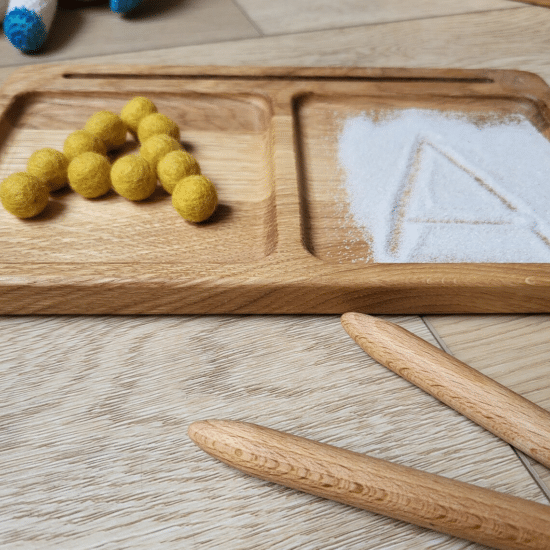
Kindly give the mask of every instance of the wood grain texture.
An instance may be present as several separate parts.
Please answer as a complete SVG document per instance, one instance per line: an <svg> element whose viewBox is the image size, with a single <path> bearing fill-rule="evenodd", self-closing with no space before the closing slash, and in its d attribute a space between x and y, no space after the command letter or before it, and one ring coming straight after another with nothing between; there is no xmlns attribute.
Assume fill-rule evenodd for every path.
<svg viewBox="0 0 550 550"><path fill-rule="evenodd" d="M459 3L448 0L436 2L432 0L423 0L412 3L405 0L390 0L366 4L362 4L352 0L345 0L336 4L327 0L284 0L277 2L265 2L265 0L238 0L239 5L243 7L249 17L266 35L275 34L285 34L329 28L342 28L350 26L368 25L416 19L426 19L468 13L514 9L515 5L506 0L466 0Z"/></svg>
<svg viewBox="0 0 550 550"><path fill-rule="evenodd" d="M322 497L503 550L547 549L550 544L550 507L427 473L268 428L248 423L223 420L205 420L192 423L189 428L189 436L201 449L227 464L253 476Z"/></svg>
<svg viewBox="0 0 550 550"><path fill-rule="evenodd" d="M478 424L546 466L550 468L550 413L527 399L441 350L394 324L374 317L355 313L347 313L342 316L342 325L359 346L374 359Z"/></svg>
<svg viewBox="0 0 550 550"><path fill-rule="evenodd" d="M548 358L550 354L550 343L547 332L550 328L550 319L546 314L536 316L429 316L429 321L445 341L452 353L481 372L505 385L546 409L550 408L550 390L547 383L548 377ZM540 480L550 491L550 470L537 462L531 460L530 462Z"/></svg>
<svg viewBox="0 0 550 550"><path fill-rule="evenodd" d="M310 29L337 29L344 26L416 19L490 10L512 10L522 5L504 0L469 0L460 4L448 1L424 0L413 5L405 0L393 0L366 7L362 4L351 1L329 7L319 3L308 10L306 4L293 3L290 10L284 3L284 9L270 6L268 2L237 2L230 0L188 0L181 2L170 0L145 0L133 14L122 17L113 14L105 3L66 0L60 3L49 38L38 55L24 56L6 40L0 42L0 67L13 67L38 63L55 62L98 56L124 55L133 62L144 63L147 56L171 48L179 48L199 43L214 56L223 56L223 43L235 40L246 40L263 35L260 25L270 32L278 28L281 35L290 39L290 33ZM169 63L200 64L193 56L179 56L174 53L170 57ZM260 63L277 63L278 56L273 52L271 59ZM225 63L214 59L207 63Z"/></svg>
<svg viewBox="0 0 550 550"><path fill-rule="evenodd" d="M0 317L1 422L0 475L0 537L3 548L132 548L315 549L362 550L426 548L453 550L480 546L250 479L216 463L190 444L185 433L188 423L205 415L248 420L544 503L544 496L507 446L446 407L434 414L429 412L433 399L369 360L360 349L340 347L350 337L339 333L337 318L211 317L5 317ZM107 6L70 11L65 17L66 39L44 55L23 56L9 48L0 58L13 64L0 69L0 82L4 83L16 67L65 59L69 49L74 63L233 65L498 68L531 70L550 82L547 47L550 30L550 10L510 1L517 8L335 29L333 13L327 13L323 31L254 38L254 30L218 3L186 1L167 13L174 19L163 24L177 30L169 47L161 47L165 36L148 33L127 37L129 48L115 52L98 28L103 22L116 33L129 24L115 25ZM475 367L490 365L490 375L547 408L548 328L543 316L468 316L472 331L461 317L449 316L469 354L459 357ZM398 321L424 338L431 337L416 317ZM541 477L549 470L535 463ZM65 300L62 287L57 299Z"/></svg>
<svg viewBox="0 0 550 550"><path fill-rule="evenodd" d="M449 550L480 547L454 538L249 478L206 457L185 435L190 422L213 416L248 421L541 503L547 501L508 445L369 358L342 329L338 316L151 317L0 317L0 361L2 392L0 407L0 545L4 548L30 547L51 548L173 548L276 549L333 547L346 550L425 547ZM430 342L435 342L418 317L391 319Z"/></svg>
<svg viewBox="0 0 550 550"><path fill-rule="evenodd" d="M102 108L118 112L133 95L152 97L159 109L183 127L182 139L219 190L220 206L208 224L186 224L171 207L168 194L159 192L143 203L133 203L113 194L92 202L72 193L58 194L43 214L27 223L1 211L3 251L0 311L7 313L340 313L353 309L372 313L537 312L550 310L550 267L545 264L381 264L357 260L356 245L351 246L344 206L335 200L334 188L344 183L323 175L326 159L335 155L336 135L327 140L325 100L311 111L301 98L337 98L353 112L363 106L363 98L374 95L395 108L423 107L470 112L478 108L488 109L492 115L526 114L544 135L550 125L547 103L550 99L547 85L535 75L513 71L275 68L61 66L56 68L36 67L16 73L3 89L5 108L2 116L5 132L0 173L5 176L24 167L26 158L37 148L58 145L93 112Z"/></svg>
<svg viewBox="0 0 550 550"><path fill-rule="evenodd" d="M75 0L65 0L60 3L50 33L40 52L32 56L24 56L6 40L0 41L0 67L72 60L83 57L126 53L132 55L135 61L139 61L142 52L162 48L179 47L191 44L208 44L223 41L256 37L260 34L243 12L230 0L186 0L182 2L171 0L144 0L134 13L121 16L112 12L106 2L90 2Z"/></svg>
<svg viewBox="0 0 550 550"><path fill-rule="evenodd" d="M515 1L534 5L546 7L550 7L550 1L548 0L515 0Z"/></svg>
<svg viewBox="0 0 550 550"><path fill-rule="evenodd" d="M198 38L196 44L144 50L137 55L134 51L95 56L93 47L86 50L85 57L78 57L78 63L155 64L164 65L184 62L191 65L205 65L348 66L379 67L494 68L527 70L538 74L549 82L550 73L543 53L550 27L550 13L535 7L517 4L518 9L462 14L425 20L421 19L334 29L327 23L326 30L274 36L225 40L221 42L205 43ZM30 58L19 58L9 68L0 68L0 83L18 67L47 62L45 57L37 56Z"/></svg>
<svg viewBox="0 0 550 550"><path fill-rule="evenodd" d="M429 320L456 358L468 364L504 385L509 387L545 409L550 408L550 388L543 382L547 376L550 345L546 333L550 326L550 316L546 315L523 316L519 315L501 315L469 316L457 315L455 316L428 316Z"/></svg>
<svg viewBox="0 0 550 550"><path fill-rule="evenodd" d="M543 53L550 27L550 12L530 6L521 6L517 9L465 14L452 16L379 24L275 36L231 40L218 43L198 44L139 52L139 56L132 52L96 56L92 53L78 59L79 63L154 64L171 64L184 61L194 65L228 65L323 66L402 67L416 68L423 67L446 68L450 67L515 69L535 72L549 82L550 73ZM0 70L3 78L12 73L15 66L23 66L33 63L45 63L43 57L18 62L12 68Z"/></svg>

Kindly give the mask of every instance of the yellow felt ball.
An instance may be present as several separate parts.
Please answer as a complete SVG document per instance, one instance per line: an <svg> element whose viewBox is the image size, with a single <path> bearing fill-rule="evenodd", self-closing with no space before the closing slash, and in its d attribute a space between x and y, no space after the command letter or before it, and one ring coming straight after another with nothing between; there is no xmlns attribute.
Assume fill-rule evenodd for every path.
<svg viewBox="0 0 550 550"><path fill-rule="evenodd" d="M158 134L151 137L144 142L140 149L140 154L144 159L148 161L152 168L156 170L158 162L169 153L174 151L178 151L182 148L180 143L170 136L166 134Z"/></svg>
<svg viewBox="0 0 550 550"><path fill-rule="evenodd" d="M77 130L69 135L64 142L63 151L69 162L81 154L87 152L93 152L106 155L107 150L104 142L95 135L85 130Z"/></svg>
<svg viewBox="0 0 550 550"><path fill-rule="evenodd" d="M60 189L67 184L67 175L68 161L64 154L52 148L43 148L32 153L27 163L27 172L32 175L45 182L50 192Z"/></svg>
<svg viewBox="0 0 550 550"><path fill-rule="evenodd" d="M154 171L146 160L142 157L138 155L127 155L116 160L111 169L111 179L113 187L117 193L129 200L138 201L146 199L155 191L156 185L156 177Z"/></svg>
<svg viewBox="0 0 550 550"><path fill-rule="evenodd" d="M144 117L139 123L137 132L139 141L143 144L151 137L158 134L167 134L179 142L180 138L180 130L178 126L175 122L165 115L160 113L153 113Z"/></svg>
<svg viewBox="0 0 550 550"><path fill-rule="evenodd" d="M107 158L103 155L93 152L86 152L72 159L69 165L68 170L68 175L69 183L72 189L81 195L87 198L97 198L107 193L111 189L110 172L111 166Z"/></svg>
<svg viewBox="0 0 550 550"><path fill-rule="evenodd" d="M159 162L157 166L157 175L163 187L168 193L172 193L177 183L188 176L201 174L201 169L199 163L192 155L185 151L181 150L171 152L164 156Z"/></svg>
<svg viewBox="0 0 550 550"><path fill-rule="evenodd" d="M172 203L174 207L183 218L189 221L197 223L204 221L212 215L217 205L217 193L215 187L209 179L202 175L194 175L183 179L176 186L172 195Z"/></svg>
<svg viewBox="0 0 550 550"><path fill-rule="evenodd" d="M84 129L89 132L95 135L105 143L107 150L115 149L121 147L126 141L127 128L120 116L112 112L104 110L95 113L89 118L85 124Z"/></svg>
<svg viewBox="0 0 550 550"><path fill-rule="evenodd" d="M132 133L137 134L138 125L142 118L150 114L157 112L157 108L152 101L144 97L139 96L134 98L127 103L123 108L120 115L122 119Z"/></svg>
<svg viewBox="0 0 550 550"><path fill-rule="evenodd" d="M44 210L48 203L49 199L49 192L45 183L38 178L25 172L18 172L7 177L0 185L0 199L5 209L12 214L20 218L28 218L36 216Z"/></svg>

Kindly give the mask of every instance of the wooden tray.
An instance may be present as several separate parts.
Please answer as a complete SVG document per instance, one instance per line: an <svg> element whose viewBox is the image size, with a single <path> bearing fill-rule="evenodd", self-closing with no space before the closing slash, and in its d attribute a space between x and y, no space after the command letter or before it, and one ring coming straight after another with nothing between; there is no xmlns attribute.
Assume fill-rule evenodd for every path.
<svg viewBox="0 0 550 550"><path fill-rule="evenodd" d="M531 4L546 7L550 7L550 0L515 0L515 1L523 3Z"/></svg>
<svg viewBox="0 0 550 550"><path fill-rule="evenodd" d="M45 146L61 148L66 135L82 126L93 112L103 109L118 111L132 96L145 95L182 127L182 140L218 188L221 205L210 222L198 225L186 223L172 208L169 195L159 191L143 203L133 203L113 194L90 202L68 190L56 193L46 211L36 219L21 221L0 210L0 314L55 313L99 314L220 313L341 313L349 310L379 313L550 312L550 268L548 264L380 264L355 261L367 246L360 236L348 238L356 229L348 224L342 204L341 175L333 168L336 144L327 137L331 119L326 108L352 113L374 102L392 106L468 110L484 108L496 113L522 113L546 136L550 126L549 87L536 75L514 71L358 69L99 66L32 67L14 73L0 93L0 178L23 169L32 151ZM138 147L130 142L127 151Z"/></svg>

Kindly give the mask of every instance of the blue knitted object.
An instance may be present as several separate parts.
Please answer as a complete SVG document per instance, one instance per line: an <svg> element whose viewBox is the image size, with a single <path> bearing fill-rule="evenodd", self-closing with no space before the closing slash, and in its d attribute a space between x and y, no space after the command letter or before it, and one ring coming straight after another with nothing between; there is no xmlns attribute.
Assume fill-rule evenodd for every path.
<svg viewBox="0 0 550 550"><path fill-rule="evenodd" d="M131 12L134 9L141 4L142 0L110 0L110 8L113 12L122 14Z"/></svg>
<svg viewBox="0 0 550 550"><path fill-rule="evenodd" d="M40 16L33 12L25 8L15 8L6 15L3 26L5 35L8 39L16 48L25 53L33 52L39 49L45 41L47 34L45 26Z"/></svg>

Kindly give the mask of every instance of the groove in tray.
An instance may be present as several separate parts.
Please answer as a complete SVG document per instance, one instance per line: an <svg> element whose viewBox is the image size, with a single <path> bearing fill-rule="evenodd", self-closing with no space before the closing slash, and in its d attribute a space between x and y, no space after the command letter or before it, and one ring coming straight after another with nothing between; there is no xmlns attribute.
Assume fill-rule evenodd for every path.
<svg viewBox="0 0 550 550"><path fill-rule="evenodd" d="M111 79L164 80L221 80L258 81L262 80L285 81L315 81L340 82L345 81L403 83L413 82L430 83L456 83L489 84L495 83L494 79L474 76L455 77L435 76L366 76L354 75L338 76L318 75L279 75L275 74L257 75L199 74L177 74L159 73L143 74L137 73L133 74L123 73L69 73L62 73L62 78L90 80L99 79Z"/></svg>

